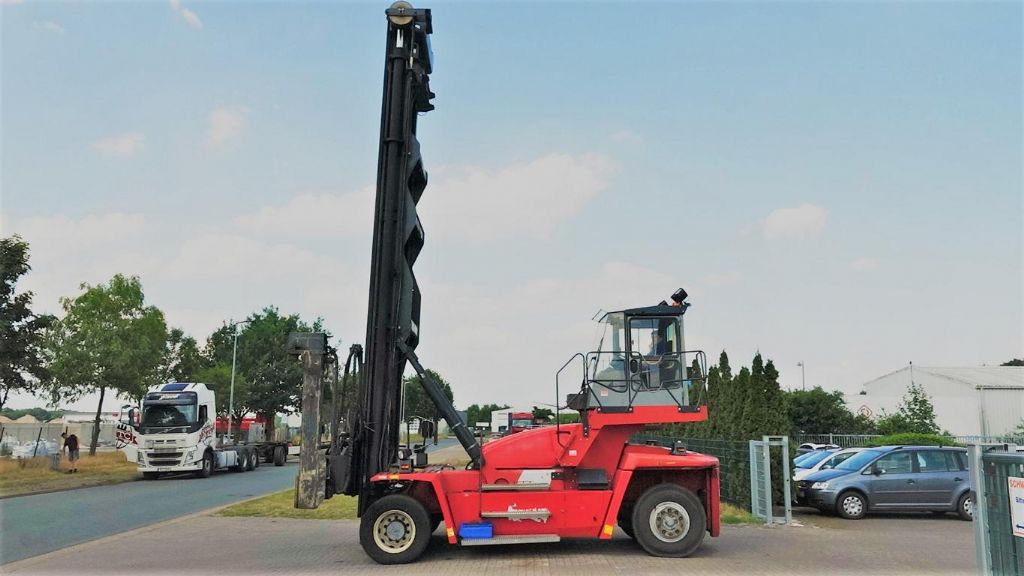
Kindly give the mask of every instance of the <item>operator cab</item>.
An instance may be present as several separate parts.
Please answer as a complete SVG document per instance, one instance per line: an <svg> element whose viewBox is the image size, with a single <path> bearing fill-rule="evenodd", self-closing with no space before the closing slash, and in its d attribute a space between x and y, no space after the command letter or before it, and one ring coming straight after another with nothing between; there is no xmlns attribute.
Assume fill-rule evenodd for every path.
<svg viewBox="0 0 1024 576"><path fill-rule="evenodd" d="M693 389L695 384L704 380L706 363L703 352L685 350L683 318L688 305L680 300L674 305L662 304L607 313L601 319L603 333L596 350L586 355L586 376L581 393L571 400L570 407L576 409L596 409L603 412L629 412L635 406L677 406L681 412L696 410L702 400Z"/></svg>

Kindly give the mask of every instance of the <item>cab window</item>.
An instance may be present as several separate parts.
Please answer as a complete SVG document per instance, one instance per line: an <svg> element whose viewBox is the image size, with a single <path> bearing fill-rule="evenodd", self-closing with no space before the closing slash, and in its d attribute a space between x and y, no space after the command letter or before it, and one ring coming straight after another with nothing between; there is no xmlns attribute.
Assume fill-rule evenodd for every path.
<svg viewBox="0 0 1024 576"><path fill-rule="evenodd" d="M951 470L948 465L946 455L943 451L929 450L925 451L917 451L916 456L918 467L918 471L923 473L934 472L945 472Z"/></svg>
<svg viewBox="0 0 1024 576"><path fill-rule="evenodd" d="M877 460L872 468L886 475L895 474L903 474L912 472L912 466L911 453L907 452L893 452Z"/></svg>

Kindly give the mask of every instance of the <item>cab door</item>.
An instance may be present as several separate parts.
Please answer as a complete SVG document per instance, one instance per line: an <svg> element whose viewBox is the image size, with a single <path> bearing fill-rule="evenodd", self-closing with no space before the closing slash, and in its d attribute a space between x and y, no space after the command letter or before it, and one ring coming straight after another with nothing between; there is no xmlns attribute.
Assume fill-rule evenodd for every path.
<svg viewBox="0 0 1024 576"><path fill-rule="evenodd" d="M116 427L115 434L115 447L125 454L127 461L134 463L138 461L138 451L140 440L135 424L135 416L136 412L135 408L126 405L122 407Z"/></svg>

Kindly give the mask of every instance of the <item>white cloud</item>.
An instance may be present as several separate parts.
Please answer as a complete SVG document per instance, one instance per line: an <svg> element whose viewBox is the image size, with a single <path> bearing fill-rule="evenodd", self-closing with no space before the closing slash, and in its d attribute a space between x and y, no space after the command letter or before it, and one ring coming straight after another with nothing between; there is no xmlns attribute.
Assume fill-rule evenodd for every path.
<svg viewBox="0 0 1024 576"><path fill-rule="evenodd" d="M249 108L244 107L221 107L209 113L207 131L205 141L208 146L220 146L238 137L244 129Z"/></svg>
<svg viewBox="0 0 1024 576"><path fill-rule="evenodd" d="M264 207L256 212L237 216L233 222L237 230L253 234L270 231L283 236L323 237L338 236L369 235L372 229L375 187L370 186L356 192L345 194L322 193L318 194L303 194L295 197L285 205Z"/></svg>
<svg viewBox="0 0 1024 576"><path fill-rule="evenodd" d="M43 21L45 22L36 23L38 27L47 31L52 32L58 34L64 34L65 30L62 26L52 21Z"/></svg>
<svg viewBox="0 0 1024 576"><path fill-rule="evenodd" d="M851 268L856 271L867 271L875 268L878 263L876 259L869 257L862 257L853 261L850 265Z"/></svg>
<svg viewBox="0 0 1024 576"><path fill-rule="evenodd" d="M553 153L525 163L520 163L494 170L477 166L444 167L437 170L420 204L428 235L435 231L443 237L456 237L473 240L489 240L523 236L542 239L549 238L558 225L578 214L600 192L606 188L618 167L609 157L597 154L574 155Z"/></svg>
<svg viewBox="0 0 1024 576"><path fill-rule="evenodd" d="M772 211L762 222L763 235L768 239L804 239L819 235L825 228L829 210L807 203L794 208L782 208Z"/></svg>
<svg viewBox="0 0 1024 576"><path fill-rule="evenodd" d="M203 25L201 21L196 13L182 6L180 0L169 0L173 11L179 15L190 27L197 29L202 29Z"/></svg>
<svg viewBox="0 0 1024 576"><path fill-rule="evenodd" d="M145 137L142 133L132 132L107 137L93 142L89 145L92 149L107 156L116 157L129 157L143 149L145 142Z"/></svg>
<svg viewBox="0 0 1024 576"><path fill-rule="evenodd" d="M628 129L622 129L610 135L610 139L614 142L634 146L642 145L644 142L643 138L637 133Z"/></svg>

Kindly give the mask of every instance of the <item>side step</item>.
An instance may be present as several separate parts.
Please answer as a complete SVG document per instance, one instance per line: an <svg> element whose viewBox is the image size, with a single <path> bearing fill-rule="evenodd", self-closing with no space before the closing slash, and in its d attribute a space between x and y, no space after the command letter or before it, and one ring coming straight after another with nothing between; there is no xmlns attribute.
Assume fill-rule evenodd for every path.
<svg viewBox="0 0 1024 576"><path fill-rule="evenodd" d="M531 509L516 509L492 511L484 511L480 513L481 518L501 518L515 520L534 520L539 522L546 521L550 516L550 511L545 508L535 508Z"/></svg>
<svg viewBox="0 0 1024 576"><path fill-rule="evenodd" d="M475 546L492 545L515 544L550 543L558 542L562 539L556 534L536 534L534 535L501 535L490 538L472 539L461 539L461 546Z"/></svg>
<svg viewBox="0 0 1024 576"><path fill-rule="evenodd" d="M549 490L550 485L546 483L519 483L515 484L485 484L481 485L481 491L544 491Z"/></svg>

